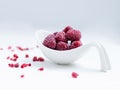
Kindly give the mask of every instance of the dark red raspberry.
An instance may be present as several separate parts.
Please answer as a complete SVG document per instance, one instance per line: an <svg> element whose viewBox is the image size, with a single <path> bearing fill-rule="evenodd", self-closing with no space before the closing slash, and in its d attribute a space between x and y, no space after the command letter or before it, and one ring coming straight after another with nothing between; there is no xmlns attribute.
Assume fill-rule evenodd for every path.
<svg viewBox="0 0 120 90"><path fill-rule="evenodd" d="M19 67L19 63L17 63L13 65L15 66L13 67L18 68Z"/></svg>
<svg viewBox="0 0 120 90"><path fill-rule="evenodd" d="M67 31L71 30L69 29L74 29L70 26L68 26L64 28L63 31L63 32L67 33Z"/></svg>
<svg viewBox="0 0 120 90"><path fill-rule="evenodd" d="M38 59L37 60L41 62L44 62L44 58L42 57L38 57Z"/></svg>
<svg viewBox="0 0 120 90"><path fill-rule="evenodd" d="M65 32L58 32L55 36L56 41L58 42L63 41L63 42L67 42L67 40L65 36Z"/></svg>
<svg viewBox="0 0 120 90"><path fill-rule="evenodd" d="M55 35L53 34L48 35L44 40L43 43L44 47L45 46L52 49L55 49L56 45Z"/></svg>
<svg viewBox="0 0 120 90"><path fill-rule="evenodd" d="M67 31L66 36L67 39L73 41L75 41L80 40L81 36L81 32L79 30L69 29L71 30Z"/></svg>
<svg viewBox="0 0 120 90"><path fill-rule="evenodd" d="M25 78L24 77L23 73L22 75L20 75L21 78Z"/></svg>
<svg viewBox="0 0 120 90"><path fill-rule="evenodd" d="M13 68L14 66L14 64L10 63L9 62L8 66Z"/></svg>
<svg viewBox="0 0 120 90"><path fill-rule="evenodd" d="M71 49L76 48L80 46L82 46L82 42L80 41L73 41L69 48Z"/></svg>
<svg viewBox="0 0 120 90"><path fill-rule="evenodd" d="M59 50L68 50L68 44L64 42L58 42L57 45L56 49Z"/></svg>
<svg viewBox="0 0 120 90"><path fill-rule="evenodd" d="M76 78L80 75L78 73L74 72L72 72L72 77L74 78Z"/></svg>
<svg viewBox="0 0 120 90"><path fill-rule="evenodd" d="M34 55L33 60L33 61L37 61L38 60L36 55L35 57Z"/></svg>
<svg viewBox="0 0 120 90"><path fill-rule="evenodd" d="M42 67L37 70L42 71L45 69Z"/></svg>
<svg viewBox="0 0 120 90"><path fill-rule="evenodd" d="M25 58L29 58L29 55L27 54L26 53Z"/></svg>

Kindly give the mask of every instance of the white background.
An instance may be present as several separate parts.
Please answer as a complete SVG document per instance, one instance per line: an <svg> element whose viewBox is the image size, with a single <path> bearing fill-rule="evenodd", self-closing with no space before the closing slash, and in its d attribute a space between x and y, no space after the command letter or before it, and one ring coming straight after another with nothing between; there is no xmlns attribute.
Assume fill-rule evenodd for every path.
<svg viewBox="0 0 120 90"><path fill-rule="evenodd" d="M113 90L120 90L120 75L119 70L120 66L120 59L119 55L120 51L120 12L120 1L118 0L61 0L16 0L1 0L0 3L0 47L5 50L0 51L0 89L6 90L11 89L15 90L18 89L28 89L32 90L49 89L56 90L56 89L60 90L65 89L78 90L76 89L89 90L87 89L96 90L106 89ZM85 57L81 60L72 65L68 66L59 66L54 64L48 60L43 63L32 63L34 67L23 69L25 70L17 69L10 69L7 65L9 62L5 59L7 55L11 55L14 53L18 53L21 58L18 62L21 63L25 61L23 57L25 53L29 53L31 57L27 62L31 62L32 56L36 55L41 56L42 55L39 49L35 49L31 51L21 53L20 51L11 52L6 49L10 45L14 47L17 45L28 47L36 47L36 40L34 35L35 31L41 29L45 29L53 31L59 31L63 29L66 25L70 25L74 28L79 29L82 33L82 39L83 43L87 43L93 41L98 41L103 44L110 58L112 69L106 73L100 72L99 62L99 57L94 49L87 53ZM79 75L78 79L73 79L70 74L75 70ZM46 69L42 72L37 71L37 67L38 68L42 66ZM25 74L25 78L21 79L20 76L22 73ZM97 54L93 55L92 52Z"/></svg>

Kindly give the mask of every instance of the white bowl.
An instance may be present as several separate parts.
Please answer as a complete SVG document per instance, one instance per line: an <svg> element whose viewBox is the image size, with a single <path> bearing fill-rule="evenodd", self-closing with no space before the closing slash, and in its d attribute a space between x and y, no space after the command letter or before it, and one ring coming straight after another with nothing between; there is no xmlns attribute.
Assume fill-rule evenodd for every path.
<svg viewBox="0 0 120 90"><path fill-rule="evenodd" d="M102 72L103 71L105 71L110 69L110 63L106 52L105 51L104 47L99 43L95 43L97 42L87 44L74 49L62 51L56 50L51 49L47 47L42 44L43 42L43 41L47 35L51 34L50 32L43 30L38 30L40 31L36 31L35 36L36 34L37 41L40 46L40 48L45 57L54 62L54 63L61 64L70 64L77 60L79 60L84 54L85 56L85 53L90 49L88 48L95 47L96 47L100 55L101 65Z"/></svg>

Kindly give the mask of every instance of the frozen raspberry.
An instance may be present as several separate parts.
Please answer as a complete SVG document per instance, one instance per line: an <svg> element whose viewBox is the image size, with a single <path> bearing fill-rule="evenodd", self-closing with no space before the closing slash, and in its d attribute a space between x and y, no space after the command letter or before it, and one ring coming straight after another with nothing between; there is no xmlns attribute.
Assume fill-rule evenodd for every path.
<svg viewBox="0 0 120 90"><path fill-rule="evenodd" d="M55 36L56 41L58 42L63 41L63 42L67 42L67 40L65 36L65 32L58 32Z"/></svg>
<svg viewBox="0 0 120 90"><path fill-rule="evenodd" d="M80 75L78 73L74 72L72 72L72 77L74 78L76 78Z"/></svg>
<svg viewBox="0 0 120 90"><path fill-rule="evenodd" d="M64 42L58 42L57 45L56 49L59 50L68 50L68 44Z"/></svg>
<svg viewBox="0 0 120 90"><path fill-rule="evenodd" d="M52 34L48 35L45 39L44 38L43 45L49 48L54 49L56 46L56 42L54 34Z"/></svg>
<svg viewBox="0 0 120 90"><path fill-rule="evenodd" d="M38 61L43 62L44 62L44 58L42 57L38 57Z"/></svg>
<svg viewBox="0 0 120 90"><path fill-rule="evenodd" d="M63 32L67 33L67 31L71 30L69 29L74 29L70 26L68 26L64 28L63 31Z"/></svg>
<svg viewBox="0 0 120 90"><path fill-rule="evenodd" d="M66 36L67 39L73 41L75 41L80 40L81 36L81 32L79 30L69 29L71 30L67 31Z"/></svg>
<svg viewBox="0 0 120 90"><path fill-rule="evenodd" d="M82 42L80 41L73 41L69 48L71 49L76 48L80 46L82 46Z"/></svg>

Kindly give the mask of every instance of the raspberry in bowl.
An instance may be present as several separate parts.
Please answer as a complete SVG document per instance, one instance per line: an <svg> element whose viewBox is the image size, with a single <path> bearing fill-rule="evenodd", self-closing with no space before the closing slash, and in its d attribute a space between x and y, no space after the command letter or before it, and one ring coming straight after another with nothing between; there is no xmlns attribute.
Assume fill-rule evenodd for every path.
<svg viewBox="0 0 120 90"><path fill-rule="evenodd" d="M107 56L107 52L106 54L104 47L99 43L94 42L92 43L85 44L83 45L81 41L81 32L78 30L71 28L73 27L68 26L66 27L62 30L63 31L57 32L52 33L45 30L42 30L36 31L35 36L36 34L37 42L40 47L41 52L45 55L44 56L53 62L57 64L70 64L80 59L91 47L95 47L98 51L100 55L101 65L101 66L102 71L106 71L106 70L110 69L110 65L109 60Z"/></svg>

